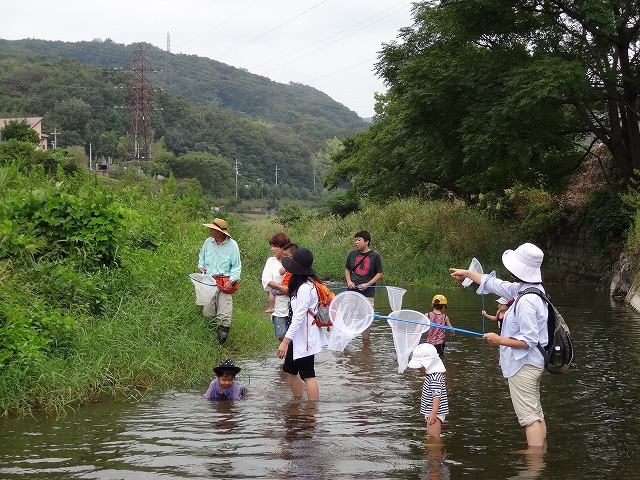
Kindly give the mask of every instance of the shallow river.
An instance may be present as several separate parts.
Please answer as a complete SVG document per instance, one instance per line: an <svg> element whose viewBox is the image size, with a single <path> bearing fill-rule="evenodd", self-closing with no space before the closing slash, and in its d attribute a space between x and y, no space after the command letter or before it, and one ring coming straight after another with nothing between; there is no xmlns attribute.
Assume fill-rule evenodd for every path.
<svg viewBox="0 0 640 480"><path fill-rule="evenodd" d="M236 380L251 391L248 399L236 402L208 402L201 397L211 379L203 379L199 389L156 393L138 402L111 401L85 406L60 419L45 418L0 419L0 478L50 479L189 479L193 478L426 479L468 478L473 479L568 479L639 478L640 474L640 316L627 306L610 300L606 291L590 286L546 286L572 329L579 367L565 375L543 375L542 397L548 428L548 448L544 456L522 454L526 444L523 429L518 426L497 361L497 350L475 336L458 333L449 342L444 358L451 413L444 425L441 445L427 443L424 418L418 413L423 376L413 369L399 376L390 328L382 318L375 321L369 348L357 337L341 354L325 350L315 359L321 398L317 404L293 400L280 371L281 361L274 354L265 360L238 360L243 370ZM481 298L470 291L425 289L410 291L404 297L403 308L425 311L434 293L445 293L450 303L447 313L456 327L482 332ZM390 313L384 289L376 293L376 312ZM495 314L495 296L486 296L487 311ZM485 321L485 331L496 330L493 322Z"/></svg>

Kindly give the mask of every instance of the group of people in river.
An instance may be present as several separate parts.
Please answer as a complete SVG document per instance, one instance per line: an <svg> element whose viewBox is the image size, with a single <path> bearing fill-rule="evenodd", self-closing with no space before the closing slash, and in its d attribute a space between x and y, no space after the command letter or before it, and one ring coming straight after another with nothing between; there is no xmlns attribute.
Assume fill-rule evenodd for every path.
<svg viewBox="0 0 640 480"><path fill-rule="evenodd" d="M487 333L482 336L489 344L499 347L501 370L508 383L513 407L530 447L542 447L546 441L546 425L540 399L540 382L544 367L544 358L537 346L547 345L547 307L538 295L519 296L526 288L535 287L543 292L541 270L544 255L541 249L529 242L513 250L504 251L502 263L514 278L509 282L495 277L495 272L483 274L468 269L450 268L450 275L458 281L469 279L478 285L477 294L493 293L499 296L496 315L492 316L483 311L484 316L498 322L500 333ZM328 342L324 330L313 325L313 317L317 313L319 299L313 281L319 281L313 268L313 254L309 249L295 245L285 233L281 232L268 239L273 256L267 259L262 275L262 286L270 297L268 310L278 342L277 355L284 360L282 367L294 398L302 398L305 392L310 401L320 399L313 358ZM229 233L227 221L217 218L210 224L202 224L210 229L210 237L203 244L199 257L199 271L215 278L219 290L208 305L203 308L204 315L211 319L221 345L226 341L231 323L232 294L240 277L241 265L238 246ZM438 437L449 410L444 377L445 367L440 358L444 351L444 330L430 327L426 343L419 344L407 366L421 370L425 375L421 399L421 412L425 417L428 435ZM384 271L381 255L370 248L371 236L366 230L354 234L355 247L347 256L344 273L348 289L363 294L373 305L376 283L382 279ZM206 394L206 398L240 398L243 392L233 380L240 369L228 358L216 367L216 377ZM426 314L432 324L452 326L444 312L448 300L442 295L435 295L432 301L433 311ZM369 342L370 328L362 332L362 341Z"/></svg>

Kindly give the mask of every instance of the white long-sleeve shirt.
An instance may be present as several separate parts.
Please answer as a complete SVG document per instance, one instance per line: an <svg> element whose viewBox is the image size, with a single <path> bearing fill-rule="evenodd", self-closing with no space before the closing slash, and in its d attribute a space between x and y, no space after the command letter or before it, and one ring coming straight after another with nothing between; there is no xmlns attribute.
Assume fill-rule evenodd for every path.
<svg viewBox="0 0 640 480"><path fill-rule="evenodd" d="M316 289L311 281L307 281L299 287L297 294L291 298L292 320L285 337L290 339L293 344L293 358L294 360L319 353L328 343L325 333L322 328L312 324L313 320L313 316L307 312L310 310L315 314L318 308L318 297Z"/></svg>

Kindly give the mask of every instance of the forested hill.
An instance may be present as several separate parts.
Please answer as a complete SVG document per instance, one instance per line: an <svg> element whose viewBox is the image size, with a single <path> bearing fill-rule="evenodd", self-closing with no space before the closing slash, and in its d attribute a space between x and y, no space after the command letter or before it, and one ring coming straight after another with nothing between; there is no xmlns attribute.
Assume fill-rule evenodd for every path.
<svg viewBox="0 0 640 480"><path fill-rule="evenodd" d="M163 165L150 165L150 173L166 174L171 170L177 178L197 178L206 193L219 197L231 194L238 185L232 170L236 160L241 164L240 180L254 198L273 193L275 197L304 198L318 185L329 168L328 151L337 148L338 140L365 130L369 126L354 113L316 89L300 85L284 85L217 62L196 56L173 55L171 82L163 72L149 73L149 80L159 88L150 95L150 117L155 141L159 143L152 159ZM35 40L0 41L0 118L21 117L42 117L43 133L57 132L57 147L83 146L88 155L91 144L93 158L124 160L131 117L133 72L124 68L135 58L134 52L138 45L123 46L107 41L70 43ZM156 66L164 67L165 51L143 44L147 60ZM270 191L277 184L277 191Z"/></svg>
<svg viewBox="0 0 640 480"><path fill-rule="evenodd" d="M146 43L125 45L116 43L108 39L104 41L98 40L87 42L68 42L27 39L14 41L0 40L0 59L11 57L38 62L59 58L73 58L80 62L118 68L123 68L135 58L134 51L141 45L146 54L146 59L160 71L149 73L149 80L154 84L172 93L179 94L193 101L245 113L255 118L271 123L287 125L299 134L306 135L318 143L328 138L350 136L364 129L368 126L357 114L319 90L304 85L292 83L286 85L210 59L193 55L169 54L169 69L165 70L167 56L165 51Z"/></svg>

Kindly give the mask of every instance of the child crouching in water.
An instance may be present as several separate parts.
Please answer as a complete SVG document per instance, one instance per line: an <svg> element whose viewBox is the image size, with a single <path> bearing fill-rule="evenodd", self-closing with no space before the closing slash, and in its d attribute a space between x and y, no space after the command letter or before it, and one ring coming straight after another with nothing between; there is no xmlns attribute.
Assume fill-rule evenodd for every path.
<svg viewBox="0 0 640 480"><path fill-rule="evenodd" d="M427 435L435 438L439 438L441 433L441 426L449 412L448 399L446 389L444 373L446 370L441 360L435 347L431 344L425 343L417 346L414 350L411 359L408 364L409 368L419 369L421 372L426 374L422 389L420 409L420 413L424 415L427 423Z"/></svg>
<svg viewBox="0 0 640 480"><path fill-rule="evenodd" d="M212 381L207 391L203 397L207 399L223 399L236 400L242 398L246 392L244 388L239 386L235 381L235 377L242 369L237 367L233 361L229 359L223 359L218 366L213 368L217 378Z"/></svg>

